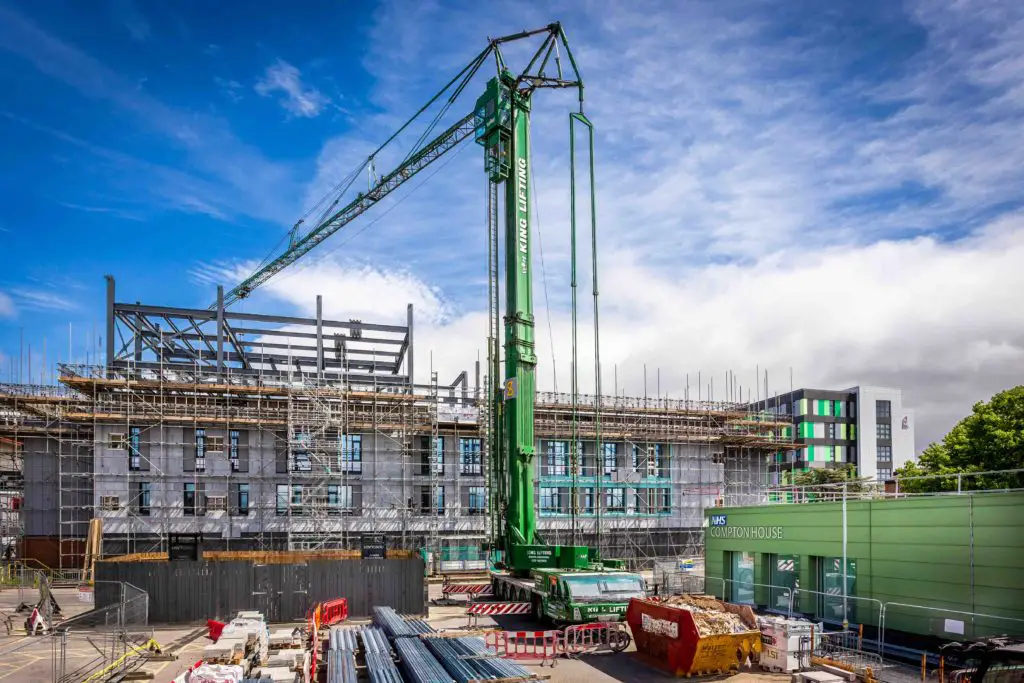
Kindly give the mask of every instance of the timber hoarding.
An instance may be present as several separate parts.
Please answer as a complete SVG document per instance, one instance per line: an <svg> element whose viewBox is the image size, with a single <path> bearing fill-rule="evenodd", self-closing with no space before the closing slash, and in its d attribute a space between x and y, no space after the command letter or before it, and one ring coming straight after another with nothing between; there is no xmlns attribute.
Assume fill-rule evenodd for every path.
<svg viewBox="0 0 1024 683"><path fill-rule="evenodd" d="M915 497L847 501L848 595L863 599L849 599L848 616L850 621L876 627L884 603L886 629L954 639L1003 634L1024 635L1024 492L988 492ZM842 502L829 502L708 509L705 517L706 576L749 581L751 554L753 583L753 602L760 607L781 607L785 594L766 587L790 578L789 587L795 588L794 610L835 622L837 601L841 601L842 513ZM707 580L707 591L727 599L736 599L736 584ZM1005 617L996 619L959 613Z"/></svg>

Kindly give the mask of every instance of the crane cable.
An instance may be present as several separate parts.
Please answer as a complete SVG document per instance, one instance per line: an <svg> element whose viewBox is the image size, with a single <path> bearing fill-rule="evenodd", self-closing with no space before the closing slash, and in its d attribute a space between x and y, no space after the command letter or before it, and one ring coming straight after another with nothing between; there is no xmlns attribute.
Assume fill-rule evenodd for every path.
<svg viewBox="0 0 1024 683"><path fill-rule="evenodd" d="M546 319L548 329L553 377L553 390L556 394L558 390L557 380L555 351L546 273L539 206L537 199L535 172L531 172L530 177L531 186L530 191L533 203L534 221L538 238L538 249L540 260ZM532 146L533 136L528 132L528 156L533 161ZM528 125L532 130L532 119Z"/></svg>
<svg viewBox="0 0 1024 683"><path fill-rule="evenodd" d="M462 150L467 148L463 145L458 148L429 174L424 177L421 182L414 186L405 194L377 215L373 220L368 222L329 250L319 254L317 258L305 261L282 276L281 273L276 274L275 280L279 283L286 280L290 277L303 271L311 266L321 263L328 257L353 240L381 220L427 183L444 168L455 159Z"/></svg>

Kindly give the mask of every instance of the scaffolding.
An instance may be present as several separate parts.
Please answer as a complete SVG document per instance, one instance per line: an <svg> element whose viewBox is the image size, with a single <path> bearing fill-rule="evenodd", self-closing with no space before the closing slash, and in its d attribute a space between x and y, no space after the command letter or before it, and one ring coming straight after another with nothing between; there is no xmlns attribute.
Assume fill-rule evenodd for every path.
<svg viewBox="0 0 1024 683"><path fill-rule="evenodd" d="M324 320L321 314L309 319L113 303L112 281L108 298L108 362L104 365L59 365L59 386L0 385L0 436L17 448L25 473L24 537L56 545L56 566L79 569L91 518L103 518L103 553L166 552L170 534L202 534L204 547L243 550L358 549L362 533L385 534L392 548L424 549L439 567L486 567L486 556L479 551L495 523L488 500L495 482L489 464L494 443L487 431L488 390L482 391L479 364L472 390L465 372L445 386L431 368L429 384L417 386L412 379L412 310L405 326ZM650 566L654 558L693 556L701 552L703 513L708 506L765 501L766 463L792 446L788 421L741 403L613 396L573 396L540 392L536 398L537 480L541 535L550 543L570 543L574 537L634 566ZM568 440L575 434L582 444L570 473ZM486 372L482 385L495 386Z"/></svg>

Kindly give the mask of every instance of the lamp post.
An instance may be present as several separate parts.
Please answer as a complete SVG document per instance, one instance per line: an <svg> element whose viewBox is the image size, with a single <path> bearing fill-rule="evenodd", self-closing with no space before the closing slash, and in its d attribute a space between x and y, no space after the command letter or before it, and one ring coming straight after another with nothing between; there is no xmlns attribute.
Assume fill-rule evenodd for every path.
<svg viewBox="0 0 1024 683"><path fill-rule="evenodd" d="M848 529L847 506L847 483L844 481L842 492L842 588L843 610L843 627L844 631L849 628L847 605L847 588L848 584L847 575L847 567L848 563L847 558Z"/></svg>

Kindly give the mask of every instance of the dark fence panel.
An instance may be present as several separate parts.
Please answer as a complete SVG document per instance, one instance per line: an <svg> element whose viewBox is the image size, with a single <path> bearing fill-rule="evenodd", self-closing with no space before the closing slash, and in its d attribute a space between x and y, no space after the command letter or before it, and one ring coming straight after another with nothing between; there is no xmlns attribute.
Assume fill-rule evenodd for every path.
<svg viewBox="0 0 1024 683"><path fill-rule="evenodd" d="M121 593L102 581L126 582L149 592L149 623L191 623L232 617L240 610L260 610L270 622L302 620L311 606L321 601L346 597L351 617L370 617L374 605L390 606L402 613L425 614L427 601L423 559L407 559L365 560L318 560L292 564L257 564L247 561L101 562L96 565L96 608L118 603Z"/></svg>

